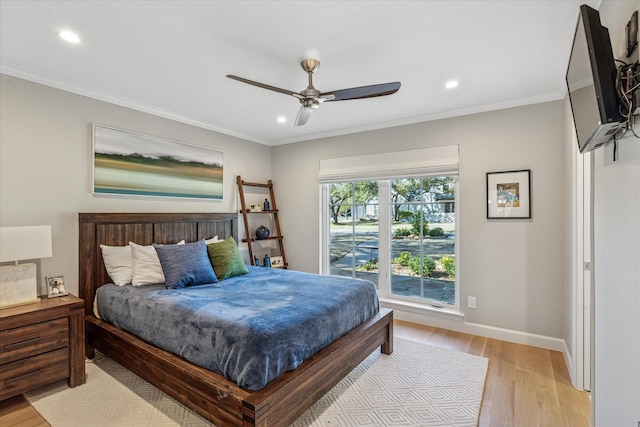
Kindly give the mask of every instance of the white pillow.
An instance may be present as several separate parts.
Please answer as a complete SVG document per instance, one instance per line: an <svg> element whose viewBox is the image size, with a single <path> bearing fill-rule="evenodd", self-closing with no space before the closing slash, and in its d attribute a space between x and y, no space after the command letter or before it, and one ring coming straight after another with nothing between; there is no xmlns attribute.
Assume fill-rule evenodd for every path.
<svg viewBox="0 0 640 427"><path fill-rule="evenodd" d="M121 286L127 285L132 283L133 271L133 263L132 252L130 246L112 246L100 245L101 250L105 267L114 284Z"/></svg>
<svg viewBox="0 0 640 427"><path fill-rule="evenodd" d="M221 240L219 240L217 235L209 239L205 239L205 244L209 244L221 242Z"/></svg>
<svg viewBox="0 0 640 427"><path fill-rule="evenodd" d="M133 263L132 286L138 286L150 284L160 284L165 282L165 277L158 257L155 249L152 245L146 246L139 245L130 241L129 245L130 245L133 258Z"/></svg>

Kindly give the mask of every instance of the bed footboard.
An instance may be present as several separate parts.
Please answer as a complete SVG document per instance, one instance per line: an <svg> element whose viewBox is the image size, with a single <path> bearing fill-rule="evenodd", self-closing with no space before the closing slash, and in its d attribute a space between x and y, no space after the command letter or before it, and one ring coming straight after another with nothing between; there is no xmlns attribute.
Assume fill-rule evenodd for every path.
<svg viewBox="0 0 640 427"><path fill-rule="evenodd" d="M379 346L384 355L393 352L393 311L383 308L379 313L308 359L299 367L278 377L261 390L253 392L245 390L219 375L190 363L173 354L157 348L91 315L86 317L87 346L100 351L216 425L233 426L286 426L292 422L343 378Z"/></svg>

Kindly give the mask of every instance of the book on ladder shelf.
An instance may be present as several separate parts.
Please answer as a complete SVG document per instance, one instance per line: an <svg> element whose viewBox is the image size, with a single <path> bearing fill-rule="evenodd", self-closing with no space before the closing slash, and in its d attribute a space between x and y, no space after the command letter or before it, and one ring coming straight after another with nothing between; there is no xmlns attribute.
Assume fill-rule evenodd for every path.
<svg viewBox="0 0 640 427"><path fill-rule="evenodd" d="M247 243L250 264L259 266L261 261L254 250L254 245L259 242L270 241L276 241L278 254L267 253L262 266L281 268L288 268L284 245L284 238L282 234L272 180L265 183L243 181L242 177L237 175L237 182L241 207L240 212L243 216L245 236L241 241ZM256 222L266 222L274 226L274 231L262 224L256 227ZM251 201L261 200L257 203L248 203L248 196ZM245 191L246 187L252 187L253 192ZM267 221L255 221L259 219ZM271 248L266 250L270 252Z"/></svg>

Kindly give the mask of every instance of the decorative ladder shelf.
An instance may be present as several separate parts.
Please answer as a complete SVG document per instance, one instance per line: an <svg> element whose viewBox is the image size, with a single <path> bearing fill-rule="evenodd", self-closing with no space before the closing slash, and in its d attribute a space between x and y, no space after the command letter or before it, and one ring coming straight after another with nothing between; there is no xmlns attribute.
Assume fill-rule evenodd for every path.
<svg viewBox="0 0 640 427"><path fill-rule="evenodd" d="M239 192L241 207L240 213L242 213L244 222L245 238L241 241L247 243L250 262L254 263L253 243L257 241L272 240L276 240L278 244L279 254L282 258L283 264L283 268L288 268L284 247L284 238L282 235L274 192L272 180L270 180L266 183L260 183L250 182L242 180L241 176L237 176L237 183ZM247 209L245 197L244 187L256 187L267 188L269 191L268 199L270 204L270 210L254 211ZM258 239L250 232L249 216L254 214L259 215L273 215L273 220L275 227L275 234L263 239Z"/></svg>

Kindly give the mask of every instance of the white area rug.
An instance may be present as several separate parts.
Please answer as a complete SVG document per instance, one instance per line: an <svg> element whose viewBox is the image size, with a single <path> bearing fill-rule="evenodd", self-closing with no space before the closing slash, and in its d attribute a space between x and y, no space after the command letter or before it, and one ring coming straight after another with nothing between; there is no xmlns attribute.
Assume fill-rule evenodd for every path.
<svg viewBox="0 0 640 427"><path fill-rule="evenodd" d="M376 351L301 416L292 426L298 427L319 426L351 427L376 426L382 427L397 426L477 426L478 417L489 359L416 342L395 338L394 353L388 356ZM87 362L87 383L70 390L64 381L41 388L27 395L27 399L53 427L99 426L212 426L209 422L108 358L96 358L96 362Z"/></svg>

